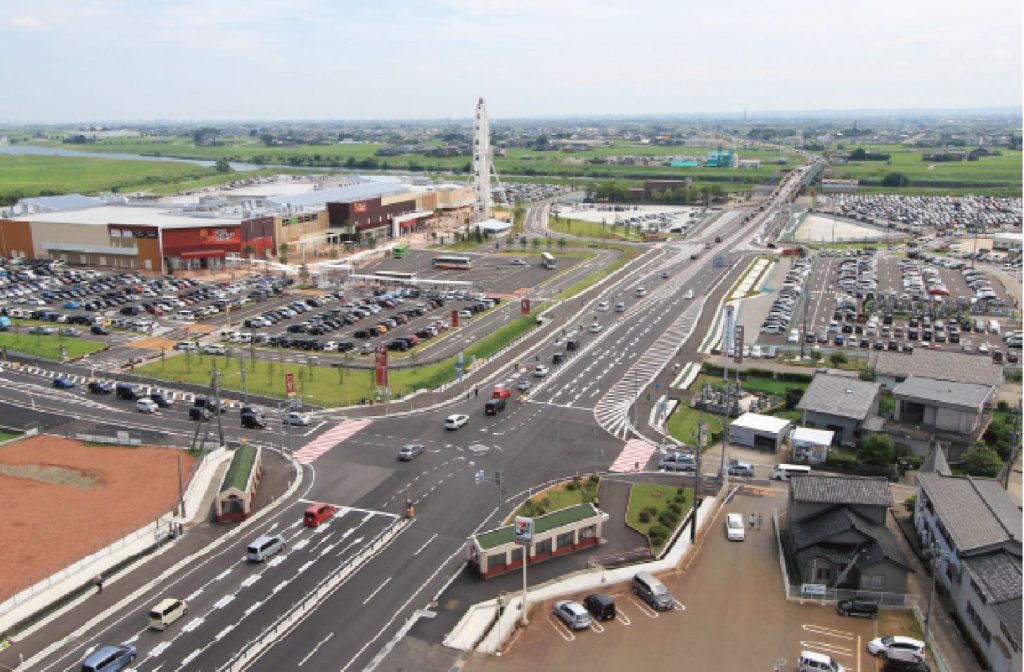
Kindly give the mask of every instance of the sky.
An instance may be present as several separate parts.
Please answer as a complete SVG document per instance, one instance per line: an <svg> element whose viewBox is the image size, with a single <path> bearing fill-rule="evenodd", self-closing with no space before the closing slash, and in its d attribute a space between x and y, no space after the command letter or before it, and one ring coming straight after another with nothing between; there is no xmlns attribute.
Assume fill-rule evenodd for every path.
<svg viewBox="0 0 1024 672"><path fill-rule="evenodd" d="M161 120L467 119L478 97L484 96L492 119L586 115L751 114L797 110L1019 108L1022 101L1022 3L1018 0L867 0L839 3L816 0L619 0L111 0L0 0L0 122L26 123Z"/></svg>

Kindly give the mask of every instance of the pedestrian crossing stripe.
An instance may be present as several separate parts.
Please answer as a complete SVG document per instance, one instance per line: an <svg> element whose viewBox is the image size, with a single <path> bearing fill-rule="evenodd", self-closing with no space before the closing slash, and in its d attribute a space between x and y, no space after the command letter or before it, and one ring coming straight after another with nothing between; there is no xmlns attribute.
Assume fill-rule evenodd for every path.
<svg viewBox="0 0 1024 672"><path fill-rule="evenodd" d="M647 462L656 449L654 445L646 441L638 439L632 439L627 441L622 451L610 467L608 471L622 473L634 472L643 470Z"/></svg>
<svg viewBox="0 0 1024 672"><path fill-rule="evenodd" d="M316 438L294 453L295 460L301 464L310 464L322 455L357 433L370 424L373 420L365 419L344 421Z"/></svg>

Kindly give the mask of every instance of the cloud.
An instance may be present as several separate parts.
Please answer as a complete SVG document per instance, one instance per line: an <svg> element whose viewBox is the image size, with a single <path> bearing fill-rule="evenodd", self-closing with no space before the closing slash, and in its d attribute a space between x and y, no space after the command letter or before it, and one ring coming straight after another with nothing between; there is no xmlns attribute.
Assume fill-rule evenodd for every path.
<svg viewBox="0 0 1024 672"><path fill-rule="evenodd" d="M18 16L16 17L12 17L8 20L8 24L12 29L19 30L40 30L44 28L44 23L39 18L31 16Z"/></svg>

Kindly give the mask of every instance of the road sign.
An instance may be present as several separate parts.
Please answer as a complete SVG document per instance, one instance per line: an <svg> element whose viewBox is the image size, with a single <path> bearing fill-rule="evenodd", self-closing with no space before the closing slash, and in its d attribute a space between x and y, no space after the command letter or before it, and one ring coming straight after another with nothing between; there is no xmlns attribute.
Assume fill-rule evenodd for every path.
<svg viewBox="0 0 1024 672"><path fill-rule="evenodd" d="M294 395L295 391L294 386L294 373L285 373L285 380L286 394L290 396Z"/></svg>
<svg viewBox="0 0 1024 672"><path fill-rule="evenodd" d="M743 360L744 328L743 324L735 327L734 350L734 361L738 364L742 364Z"/></svg>
<svg viewBox="0 0 1024 672"><path fill-rule="evenodd" d="M521 298L521 315L528 315L530 312L530 303L531 303L529 298Z"/></svg>
<svg viewBox="0 0 1024 672"><path fill-rule="evenodd" d="M387 387L388 383L388 353L386 345L377 345L375 348L375 373L376 385L379 387Z"/></svg>
<svg viewBox="0 0 1024 672"><path fill-rule="evenodd" d="M531 518L516 516L514 523L514 539L516 544L521 545L527 545L532 543L534 532L534 520Z"/></svg>

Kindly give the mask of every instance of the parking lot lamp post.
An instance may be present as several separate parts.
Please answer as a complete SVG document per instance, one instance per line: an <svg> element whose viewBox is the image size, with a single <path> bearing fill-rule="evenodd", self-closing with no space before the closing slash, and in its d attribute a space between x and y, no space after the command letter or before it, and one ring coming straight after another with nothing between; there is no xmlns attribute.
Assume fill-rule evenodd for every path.
<svg viewBox="0 0 1024 672"><path fill-rule="evenodd" d="M946 552L940 550L938 543L933 541L930 547L931 581L929 594L923 626L923 638L926 645L928 641L932 607L935 591L936 575L939 570L941 563L947 560L948 556Z"/></svg>

